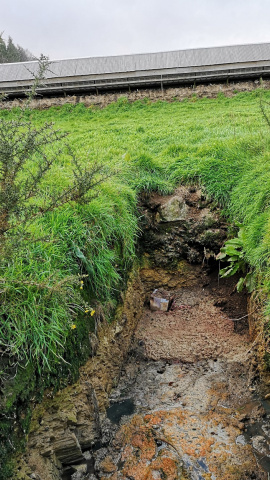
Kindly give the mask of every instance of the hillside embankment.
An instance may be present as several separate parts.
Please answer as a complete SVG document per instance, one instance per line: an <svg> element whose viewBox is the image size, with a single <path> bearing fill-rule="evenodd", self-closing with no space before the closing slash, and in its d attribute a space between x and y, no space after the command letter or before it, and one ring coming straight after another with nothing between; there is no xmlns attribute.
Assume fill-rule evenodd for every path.
<svg viewBox="0 0 270 480"><path fill-rule="evenodd" d="M24 118L31 132L53 122L55 129L69 133L69 145L79 158L83 169L101 163L110 176L98 188L92 200L83 205L72 204L37 216L22 238L17 231L7 236L7 256L1 258L1 351L0 479L70 480L132 477L158 479L178 475L188 478L264 478L268 472L269 417L268 410L269 378L265 367L270 367L269 339L270 285L269 253L270 249L270 213L269 204L270 161L269 111L270 91L261 89L256 82L254 91L238 93L236 85L228 96L214 84L216 98L199 98L192 88L187 89L190 98L162 100L166 92L152 91L163 96L152 101L145 97L135 101L122 96L105 108L80 103L80 97L67 97L64 101L77 103L49 108L0 110L0 125L13 127ZM236 278L227 283L219 280L216 256L227 237L239 242L234 261L242 260L243 274L252 276L256 289L250 299L235 292ZM57 192L69 186L75 167L65 149L61 148L38 193L36 209ZM174 310L164 313L149 311L149 298L156 288L165 298L174 296ZM26 436L29 443L14 472L9 461L14 452L21 454ZM167 409L159 423L150 421L148 428L144 417ZM2 157L16 145L16 128L7 138L12 139L8 149L2 149ZM34 154L20 177L26 179L37 158ZM233 471L221 470L222 465L228 466L226 450L233 456ZM127 278L132 267L136 270L126 293ZM144 470L137 469L136 458L142 460ZM179 430L169 430L170 423L179 425ZM204 438L208 439L208 448L202 449ZM112 319L118 301L118 315ZM141 268L134 265L143 258ZM70 276L77 281L70 285ZM142 443L146 436L150 443Z"/></svg>
<svg viewBox="0 0 270 480"><path fill-rule="evenodd" d="M238 294L235 289L236 278L223 280L219 278L215 257L227 235L227 225L216 206L206 199L198 187L180 187L173 194L164 197L157 194L143 195L140 202L142 235L140 239L141 265L131 276L127 289L113 323L101 325L98 334L99 341L94 354L81 370L79 381L54 395L48 391L44 401L34 409L25 455L19 459L16 475L17 480L120 480L203 479L222 480L267 479L270 462L269 437L270 426L268 401L262 400L265 395L258 366L262 359L257 353L259 344L253 323L248 323L247 306L258 314L258 305L251 303L246 293ZM171 311L153 311L148 306L153 290L158 290L163 297L174 297Z"/></svg>
<svg viewBox="0 0 270 480"><path fill-rule="evenodd" d="M195 97L200 98L216 98L221 92L227 97L231 97L242 92L250 92L260 88L270 89L270 80L262 80L264 81L254 80L256 81L237 82L213 84L207 84L195 85L184 87L157 89L143 89L131 91L124 91L120 92L85 95L67 95L60 97L41 97L33 100L30 104L30 108L37 109L46 109L55 106L60 106L69 104L74 105L81 103L87 107L94 106L103 108L112 103L117 101L124 96L131 102L148 99L153 102L160 100L169 102L178 101ZM18 107L22 105L23 99L8 100L8 99L0 105L2 109Z"/></svg>

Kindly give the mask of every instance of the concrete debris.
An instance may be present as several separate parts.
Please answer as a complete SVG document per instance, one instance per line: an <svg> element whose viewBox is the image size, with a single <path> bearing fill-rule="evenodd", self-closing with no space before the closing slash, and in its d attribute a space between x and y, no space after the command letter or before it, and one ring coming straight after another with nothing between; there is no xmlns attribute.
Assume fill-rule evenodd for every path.
<svg viewBox="0 0 270 480"><path fill-rule="evenodd" d="M153 311L159 311L166 312L170 310L173 305L174 301L174 296L172 296L165 291L163 290L155 289L151 295L150 298L150 309Z"/></svg>

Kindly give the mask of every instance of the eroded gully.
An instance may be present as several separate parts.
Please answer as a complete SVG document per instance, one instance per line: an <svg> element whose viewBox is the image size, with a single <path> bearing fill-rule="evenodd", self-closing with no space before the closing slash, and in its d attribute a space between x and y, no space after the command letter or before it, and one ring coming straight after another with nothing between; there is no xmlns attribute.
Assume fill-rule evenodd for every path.
<svg viewBox="0 0 270 480"><path fill-rule="evenodd" d="M162 197L155 194L142 200L143 236L141 240L145 260L140 273L145 299L144 315L137 311L139 319L127 357L111 392L108 406L107 396L116 373L109 365L121 365L124 360L113 357L113 345L120 358L125 341L129 344L127 328L129 315L124 312L121 318L119 333L117 323L114 337L103 335L88 372L83 367L79 384L63 391L69 401L57 403L63 397L61 393L53 400L53 423L51 414L52 405L43 417L42 424L32 429L29 442L28 464L39 476L30 478L42 478L41 465L49 472L45 479L55 479L61 470L62 480L176 480L229 480L268 479L270 459L270 418L268 402L262 401L259 392L259 380L254 352L254 340L249 333L247 318L247 299L245 294L238 295L235 290L236 279L220 280L214 259L226 237L226 227L218 213L197 188L180 187L172 196ZM151 311L149 307L150 294L157 288L164 297L173 295L175 299L173 309L167 312ZM85 406L91 401L88 392L81 398L77 394L89 382L97 399L89 413ZM129 289L125 309L132 311L132 290ZM38 444L42 432L42 453ZM64 416L63 409L74 408ZM60 419L63 424L54 426L54 422ZM40 452L35 457L33 448Z"/></svg>
<svg viewBox="0 0 270 480"><path fill-rule="evenodd" d="M112 391L109 408L101 418L102 441L94 453L94 471L83 478L106 480L173 480L178 479L207 480L267 479L270 471L270 419L268 403L260 400L253 341L249 334L247 318L247 299L245 294L239 295L235 289L236 279L220 280L217 268L209 266L213 253L224 240L225 229L215 212L210 211L202 194L196 188L187 190L181 187L173 196L165 198L154 196L148 199L144 215L145 222L144 247L146 259L141 275L146 296L145 309L134 336L128 359L122 370L118 386ZM151 311L149 307L149 297L154 288L159 288L164 296L175 296L174 309L168 312ZM173 270L167 267L172 260L174 264ZM185 256L187 260L174 261Z"/></svg>
<svg viewBox="0 0 270 480"><path fill-rule="evenodd" d="M265 479L269 470L269 437L270 419L261 402L256 395L256 377L252 357L250 340L245 320L237 323L230 318L233 310L238 319L245 314L243 299L232 293L232 282L223 282L218 287L218 278L206 276L202 271L194 270L193 286L172 289L176 299L174 310L169 312L153 312L146 308L135 334L128 361L123 370L120 382L111 395L111 405L103 422L103 440L109 442L107 448L102 448L96 453L95 472L99 479L169 480L190 478L196 480Z"/></svg>

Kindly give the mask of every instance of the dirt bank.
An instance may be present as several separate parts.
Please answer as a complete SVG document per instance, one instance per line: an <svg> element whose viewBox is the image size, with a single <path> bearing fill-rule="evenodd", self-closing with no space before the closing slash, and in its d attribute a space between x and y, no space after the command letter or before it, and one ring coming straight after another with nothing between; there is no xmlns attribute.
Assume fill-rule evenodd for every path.
<svg viewBox="0 0 270 480"><path fill-rule="evenodd" d="M23 456L19 458L15 475L16 480L60 480L66 465L79 463L84 460L83 452L100 440L100 412L105 411L109 402L108 398L112 388L117 385L122 365L129 350L132 335L142 312L143 300L143 291L141 282L137 272L132 272L122 304L120 304L113 323L109 325L104 321L99 328L96 340L95 353L81 369L79 381L61 390L55 395L48 391L42 403L34 408L26 450Z"/></svg>
<svg viewBox="0 0 270 480"><path fill-rule="evenodd" d="M235 287L237 279L219 280L215 257L226 237L227 227L218 210L202 193L198 187L181 186L170 196L162 197L156 194L142 196L139 206L142 214L140 248L143 258L140 271L133 275L114 324L101 326L95 354L82 369L79 382L59 392L35 408L26 453L20 461L16 479L25 480L174 480L179 479L204 480L266 480L270 467L270 403L260 397L260 383L254 349L256 342L247 321L247 294L237 294ZM156 288L165 298L173 298L171 311L152 311L149 307L151 294Z"/></svg>
<svg viewBox="0 0 270 480"><path fill-rule="evenodd" d="M260 385L254 351L254 340L247 321L247 295L237 293L235 287L237 279L223 280L219 279L214 259L226 234L226 226L216 209L209 204L198 188L179 188L173 196L163 197L154 194L141 199L143 231L142 242L145 253L145 261L141 274L146 300L146 307L135 334L129 360L123 369L121 379L111 396L111 403L106 415L101 416L102 441L99 449L94 452L94 468L91 474L73 474L71 479L154 480L171 479L222 480L267 479L270 468L270 427L269 404L259 396ZM174 307L170 312L153 311L149 309L150 294L155 289L162 290L165 299L174 296Z"/></svg>

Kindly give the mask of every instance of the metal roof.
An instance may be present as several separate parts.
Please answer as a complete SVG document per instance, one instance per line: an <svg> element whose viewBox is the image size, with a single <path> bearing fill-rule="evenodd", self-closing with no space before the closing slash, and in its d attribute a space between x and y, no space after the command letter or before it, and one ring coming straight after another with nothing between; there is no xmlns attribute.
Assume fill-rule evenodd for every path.
<svg viewBox="0 0 270 480"><path fill-rule="evenodd" d="M102 57L96 57L73 59L58 60L50 62L49 70L46 75L47 78L102 74L167 69L178 67L182 68L239 63L258 61L266 61L270 60L270 43L240 45L172 51L168 52ZM36 73L38 68L38 61L31 61L31 62L0 64L0 82L16 80L20 81L33 79L32 73Z"/></svg>

